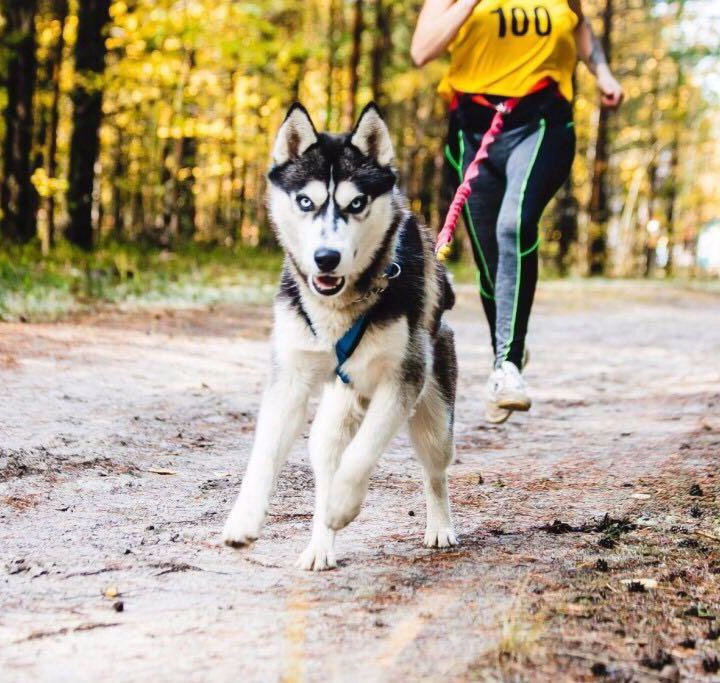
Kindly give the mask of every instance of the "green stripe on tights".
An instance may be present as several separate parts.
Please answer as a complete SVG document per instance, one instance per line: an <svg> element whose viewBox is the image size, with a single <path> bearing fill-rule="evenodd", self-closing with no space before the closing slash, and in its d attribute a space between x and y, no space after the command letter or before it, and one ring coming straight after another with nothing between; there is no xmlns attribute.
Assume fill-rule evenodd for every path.
<svg viewBox="0 0 720 683"><path fill-rule="evenodd" d="M514 340L518 306L523 254L520 241L521 237L522 211L527 185L539 153L545 135L546 127L546 121L543 117L540 122L538 139L526 173L522 183L518 205L516 228L516 240L517 262L516 278L514 299L510 333L510 337L506 343L505 350L503 356L503 361L507 360L508 355L512 344ZM537 242L529 251L524 254L530 253L537 246Z"/></svg>

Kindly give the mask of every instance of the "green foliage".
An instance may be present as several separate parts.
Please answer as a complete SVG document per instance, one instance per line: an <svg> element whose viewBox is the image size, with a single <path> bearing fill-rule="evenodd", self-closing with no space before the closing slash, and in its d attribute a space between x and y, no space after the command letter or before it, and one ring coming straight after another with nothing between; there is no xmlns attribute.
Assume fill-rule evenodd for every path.
<svg viewBox="0 0 720 683"><path fill-rule="evenodd" d="M138 245L108 245L88 254L66 244L61 245L49 258L43 258L37 243L0 251L0 320L53 320L70 313L82 311L109 303L115 304L132 301L135 305L185 302L208 303L222 301L266 301L273 291L281 265L279 252L248 248L236 249L204 248L195 244L176 252Z"/></svg>
<svg viewBox="0 0 720 683"><path fill-rule="evenodd" d="M104 74L77 74L73 61L78 29L78 1L71 2L66 22L58 8L61 0L43 0L36 17L38 69L33 160L42 159L32 178L42 200L37 222L47 255L55 239L57 251L36 275L41 279L61 261L68 218L67 182L72 120L72 94L80 83L103 95L103 116L93 209L95 237L98 244L136 243L185 252L200 245L217 245L212 254L235 254L274 244L264 203L266 169L272 137L291 101L304 101L319 128L341 130L352 126L351 113L373 98L380 103L393 136L401 185L415 210L433 230L443 222L442 145L447 123L447 108L434 89L446 65L442 58L419 70L410 63L409 47L421 0L368 0L360 3L363 28L357 44L353 26L355 2L344 0L255 0L239 3L232 0L112 0L105 40L107 59ZM624 275L642 273L648 218L659 218L664 236L691 246L698 226L720 215L720 149L716 133L720 101L704 86L714 83L720 33L717 20L701 0L643 1L613 0L615 15L611 61L626 90L626 105L610 118L606 182L609 274ZM552 205L543 219L540 254L545 269L580 274L586 270L589 201L591 196L599 99L593 78L582 65L578 68L575 107L578 146L568 204L579 229L569 239L558 227L558 213ZM56 167L47 161L55 85L59 85ZM582 0L597 33L607 0ZM12 41L0 43L0 71L4 73ZM358 47L360 57L355 80L350 73L350 59ZM82 276L74 286L77 291L96 286ZM468 271L466 243L463 262L457 271ZM6 89L0 86L0 108L6 100ZM142 279L129 280L125 287L136 287ZM60 47L60 64L52 62Z"/></svg>

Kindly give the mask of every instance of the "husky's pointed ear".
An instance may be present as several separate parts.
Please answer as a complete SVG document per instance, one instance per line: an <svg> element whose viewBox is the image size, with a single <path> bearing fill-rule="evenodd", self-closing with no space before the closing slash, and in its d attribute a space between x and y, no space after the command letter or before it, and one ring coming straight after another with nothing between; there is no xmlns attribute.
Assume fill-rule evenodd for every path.
<svg viewBox="0 0 720 683"><path fill-rule="evenodd" d="M390 165L394 158L394 151L388 128L381 116L379 109L374 102L370 102L363 110L351 135L350 142L364 154L374 159L382 166Z"/></svg>
<svg viewBox="0 0 720 683"><path fill-rule="evenodd" d="M306 151L308 147L317 142L317 133L306 109L300 103L296 102L290 108L283 123L278 131L272 153L272 160L275 165L279 165L291 159L299 156Z"/></svg>

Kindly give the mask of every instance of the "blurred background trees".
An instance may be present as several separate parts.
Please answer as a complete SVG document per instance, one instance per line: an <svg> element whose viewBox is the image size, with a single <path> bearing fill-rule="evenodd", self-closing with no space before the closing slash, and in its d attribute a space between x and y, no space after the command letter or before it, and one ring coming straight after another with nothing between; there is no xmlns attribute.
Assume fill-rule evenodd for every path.
<svg viewBox="0 0 720 683"><path fill-rule="evenodd" d="M147 247L177 250L193 242L231 249L274 245L263 200L269 145L288 105L297 98L305 102L319 128L347 129L361 106L373 98L382 106L395 139L401 183L416 209L435 230L442 221L441 177L445 106L434 90L445 65L437 61L418 71L409 60L409 43L421 2L406 0L257 0L2 0L2 47L0 55L3 156L0 189L0 231L4 246L38 240L46 255L65 239L88 251L116 243L141 243ZM693 268L697 238L703 227L720 216L720 80L719 76L720 6L699 0L585 0L584 4L627 92L627 103L617 115L601 111L592 78L579 66L575 106L578 149L572 176L544 217L541 253L545 269L562 274L644 275Z"/></svg>

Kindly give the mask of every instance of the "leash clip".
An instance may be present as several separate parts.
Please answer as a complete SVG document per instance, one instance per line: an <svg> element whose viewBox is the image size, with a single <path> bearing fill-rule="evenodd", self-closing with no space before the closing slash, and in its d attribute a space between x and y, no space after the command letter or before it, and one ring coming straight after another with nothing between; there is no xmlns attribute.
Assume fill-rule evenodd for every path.
<svg viewBox="0 0 720 683"><path fill-rule="evenodd" d="M402 271L400 265L396 262L391 262L388 266L385 275L389 280L396 279L400 275Z"/></svg>
<svg viewBox="0 0 720 683"><path fill-rule="evenodd" d="M495 110L500 114L504 114L508 111L508 107L506 103L506 102L503 101L495 105Z"/></svg>

